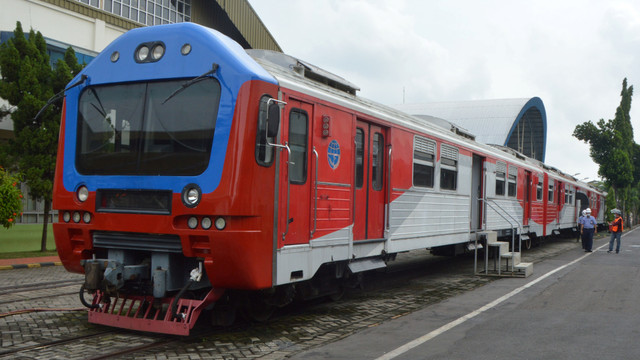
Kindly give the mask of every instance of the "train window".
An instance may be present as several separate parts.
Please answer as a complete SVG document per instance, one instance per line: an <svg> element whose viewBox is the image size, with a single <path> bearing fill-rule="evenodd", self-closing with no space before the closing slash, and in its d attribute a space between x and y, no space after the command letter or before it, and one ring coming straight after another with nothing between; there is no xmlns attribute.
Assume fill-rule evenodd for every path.
<svg viewBox="0 0 640 360"><path fill-rule="evenodd" d="M266 136L266 126L268 101L272 96L265 95L260 99L256 139L255 157L258 164L264 166L269 166L273 163L274 146L268 146L267 143L274 143L276 139Z"/></svg>
<svg viewBox="0 0 640 360"><path fill-rule="evenodd" d="M516 197L517 195L517 175L518 169L515 167L511 166L509 167L508 184L508 196L511 197Z"/></svg>
<svg viewBox="0 0 640 360"><path fill-rule="evenodd" d="M542 193L543 185L541 180L539 179L537 184L536 191L536 197L537 201L543 200L542 199Z"/></svg>
<svg viewBox="0 0 640 360"><path fill-rule="evenodd" d="M548 189L549 187L548 194L548 202L553 202L554 196L554 182L550 180L549 182Z"/></svg>
<svg viewBox="0 0 640 360"><path fill-rule="evenodd" d="M290 182L293 183L302 184L306 182L307 172L307 148L308 144L307 140L308 136L308 118L307 113L300 109L292 109L289 118L289 144L291 151L289 178Z"/></svg>
<svg viewBox="0 0 640 360"><path fill-rule="evenodd" d="M440 188L443 190L457 190L457 176L458 154L458 149L454 147L445 144L441 144L441 156L440 163L441 167L440 174Z"/></svg>
<svg viewBox="0 0 640 360"><path fill-rule="evenodd" d="M209 165L221 91L220 83L216 79L207 77L184 88L185 79L155 82L92 86L84 89L78 104L78 145L76 149L76 168L80 173L88 175L178 175L192 176L202 174Z"/></svg>
<svg viewBox="0 0 640 360"><path fill-rule="evenodd" d="M364 174L364 130L361 128L356 128L356 136L355 140L356 144L356 166L355 170L356 176L356 188L362 188L363 184Z"/></svg>
<svg viewBox="0 0 640 360"><path fill-rule="evenodd" d="M496 180L495 195L497 196L501 196L505 195L505 191L506 169L506 163L502 162L497 162L496 165Z"/></svg>
<svg viewBox="0 0 640 360"><path fill-rule="evenodd" d="M434 184L434 168L435 150L436 146L435 142L429 140L423 137L415 136L414 141L413 179L413 185L417 187L424 187L433 188Z"/></svg>
<svg viewBox="0 0 640 360"><path fill-rule="evenodd" d="M375 133L373 138L372 151L372 186L374 190L378 191L382 190L383 184L383 177L384 141L382 133Z"/></svg>

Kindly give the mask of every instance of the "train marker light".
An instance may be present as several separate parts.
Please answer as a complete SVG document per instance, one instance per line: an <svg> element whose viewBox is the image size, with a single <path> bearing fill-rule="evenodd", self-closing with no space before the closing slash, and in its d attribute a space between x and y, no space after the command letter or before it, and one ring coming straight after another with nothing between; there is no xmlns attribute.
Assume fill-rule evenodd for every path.
<svg viewBox="0 0 640 360"><path fill-rule="evenodd" d="M79 223L81 219L81 217L80 213L76 211L76 212L73 213L73 220L75 223Z"/></svg>
<svg viewBox="0 0 640 360"><path fill-rule="evenodd" d="M116 62L119 60L120 55L118 51L114 51L111 55L110 60L111 58L111 61L115 63Z"/></svg>
<svg viewBox="0 0 640 360"><path fill-rule="evenodd" d="M323 115L322 118L322 137L329 137L331 134L330 127L331 117L327 115Z"/></svg>
<svg viewBox="0 0 640 360"><path fill-rule="evenodd" d="M215 221L215 225L216 229L221 230L223 230L226 226L226 222L224 218L220 217L217 217Z"/></svg>
<svg viewBox="0 0 640 360"><path fill-rule="evenodd" d="M198 223L198 219L195 217L193 216L188 219L188 223L187 223L189 228L193 229L197 228Z"/></svg>
<svg viewBox="0 0 640 360"><path fill-rule="evenodd" d="M211 228L212 224L211 218L207 217L204 217L201 221L201 225L203 229L207 230Z"/></svg>
<svg viewBox="0 0 640 360"><path fill-rule="evenodd" d="M77 191L76 196L77 194L77 198L80 202L84 202L88 199L89 193L89 192L86 186L80 186Z"/></svg>
<svg viewBox="0 0 640 360"><path fill-rule="evenodd" d="M83 215L83 219L84 223L90 223L91 219L91 213L87 212L86 211Z"/></svg>
<svg viewBox="0 0 640 360"><path fill-rule="evenodd" d="M183 204L187 207L192 208L197 206L201 199L201 190L199 186L195 184L188 184L183 188L182 193L182 198Z"/></svg>
<svg viewBox="0 0 640 360"><path fill-rule="evenodd" d="M153 47L151 55L152 59L157 61L158 60L164 55L165 49L163 45L162 44L158 44Z"/></svg>
<svg viewBox="0 0 640 360"><path fill-rule="evenodd" d="M70 212L66 211L63 214L63 221L67 223L71 220L71 216Z"/></svg>
<svg viewBox="0 0 640 360"><path fill-rule="evenodd" d="M182 46L181 50L181 54L186 56L187 55L191 52L192 48L190 44L186 43Z"/></svg>

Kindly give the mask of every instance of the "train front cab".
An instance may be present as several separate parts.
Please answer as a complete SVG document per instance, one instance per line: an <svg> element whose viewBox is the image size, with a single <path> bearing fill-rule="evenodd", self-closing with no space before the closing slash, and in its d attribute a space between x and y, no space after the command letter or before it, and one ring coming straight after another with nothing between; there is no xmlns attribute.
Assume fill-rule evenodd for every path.
<svg viewBox="0 0 640 360"><path fill-rule="evenodd" d="M231 46L214 31L190 24L145 28L129 32L111 45L84 69L85 82L67 91L62 119L54 191L54 208L59 210L59 222L53 225L56 244L62 262L69 271L85 273L85 289L96 293L89 314L89 322L139 330L187 335L202 309L226 294L225 289L252 290L270 288L273 280L275 167L261 166L256 160L260 99L277 97L277 86L264 70L257 68L238 45ZM144 44L155 44L167 34L173 34L162 42L167 51L160 60L153 62L136 62L133 55L118 57L113 54L132 54ZM135 122L140 118L156 122L148 133L129 131L144 128ZM219 106L215 97L202 98L201 93L207 86L218 90ZM203 79L182 89L181 84L204 73ZM178 79L156 79L157 74L175 74ZM179 117L167 107L177 108L184 104ZM154 159L141 169L139 159ZM180 52L189 40L191 53ZM204 54L207 60L204 64L197 58ZM143 100L146 106L132 106ZM193 124L208 124L201 129ZM138 115L130 109L142 109ZM182 152L173 154L171 148Z"/></svg>

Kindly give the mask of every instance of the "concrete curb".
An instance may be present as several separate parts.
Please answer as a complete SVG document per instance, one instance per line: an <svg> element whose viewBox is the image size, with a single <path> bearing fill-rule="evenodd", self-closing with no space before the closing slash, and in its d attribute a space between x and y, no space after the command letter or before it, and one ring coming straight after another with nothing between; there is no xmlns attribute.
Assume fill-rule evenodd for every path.
<svg viewBox="0 0 640 360"><path fill-rule="evenodd" d="M52 266L60 266L63 264L59 261L55 262L44 262L38 263L22 264L4 265L0 265L0 270L24 269L27 268L36 268Z"/></svg>

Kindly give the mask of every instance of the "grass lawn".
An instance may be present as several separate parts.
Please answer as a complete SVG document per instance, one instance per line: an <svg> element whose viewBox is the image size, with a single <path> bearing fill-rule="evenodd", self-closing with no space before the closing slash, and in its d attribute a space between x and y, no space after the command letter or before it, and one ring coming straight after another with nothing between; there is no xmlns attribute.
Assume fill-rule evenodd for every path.
<svg viewBox="0 0 640 360"><path fill-rule="evenodd" d="M17 224L8 229L0 227L0 258L5 258L32 257L56 255L55 248L52 225L48 224L47 239L47 252L40 252L42 232L43 224Z"/></svg>

